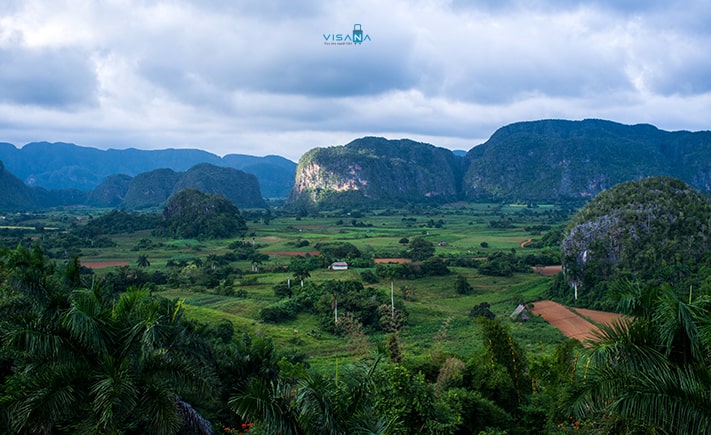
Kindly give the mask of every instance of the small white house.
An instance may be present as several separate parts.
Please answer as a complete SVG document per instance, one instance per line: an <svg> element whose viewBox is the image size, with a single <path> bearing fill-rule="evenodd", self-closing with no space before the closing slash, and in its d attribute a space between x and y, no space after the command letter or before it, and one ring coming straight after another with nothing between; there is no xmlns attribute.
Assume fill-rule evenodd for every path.
<svg viewBox="0 0 711 435"><path fill-rule="evenodd" d="M346 262L334 262L330 265L330 269L333 270L348 270L348 263Z"/></svg>

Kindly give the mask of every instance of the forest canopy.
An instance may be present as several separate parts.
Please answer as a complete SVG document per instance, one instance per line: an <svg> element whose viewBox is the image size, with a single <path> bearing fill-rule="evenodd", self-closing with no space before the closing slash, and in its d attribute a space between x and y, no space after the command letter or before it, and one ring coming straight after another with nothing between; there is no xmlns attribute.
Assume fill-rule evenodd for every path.
<svg viewBox="0 0 711 435"><path fill-rule="evenodd" d="M163 211L164 222L162 231L167 235L177 238L197 238L202 239L225 238L243 236L247 230L247 225L238 208L231 202L223 196L203 193L192 189L185 189L170 197Z"/></svg>

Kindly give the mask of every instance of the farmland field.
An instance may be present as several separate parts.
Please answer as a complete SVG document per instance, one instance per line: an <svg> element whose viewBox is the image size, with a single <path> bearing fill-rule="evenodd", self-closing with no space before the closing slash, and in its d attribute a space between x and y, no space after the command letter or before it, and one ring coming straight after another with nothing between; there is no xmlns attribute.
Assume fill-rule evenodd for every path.
<svg viewBox="0 0 711 435"><path fill-rule="evenodd" d="M532 312L540 316L553 326L560 330L565 336L576 339L582 342L595 339L595 332L599 330L597 325L602 324L610 324L623 318L621 314L578 308L570 308L549 300L534 302Z"/></svg>
<svg viewBox="0 0 711 435"><path fill-rule="evenodd" d="M518 304L542 299L558 269L541 265L505 276L488 275L475 267L456 265L455 259L484 260L497 253L518 258L541 253L542 249L532 247L544 231L558 228L570 213L551 206L529 207L518 205L482 204L456 204L435 209L411 210L381 210L357 212L323 212L314 216L291 216L278 214L267 224L258 219L248 220L248 231L244 238L224 240L175 240L157 237L146 231L109 235L114 247L81 247L80 262L98 274L117 273L124 269L136 269L138 256L144 256L150 264L140 270L148 275L161 272L177 277L154 288L154 293L172 299L183 299L189 317L204 322L230 320L238 333L261 334L272 338L280 350L307 353L313 366L333 366L336 362L383 346L387 335L381 331L367 331L366 348L354 351L345 337L333 334L324 328L323 321L309 313L300 313L294 318L271 324L260 320L259 311L280 301L274 290L275 285L288 283L296 289L301 285L287 269L296 256L307 258L319 256L318 244L347 243L356 247L366 259L394 259L373 262L403 263L409 240L420 237L434 245L435 255L448 263L449 275L410 279L396 278L365 284L389 301L391 297L408 313L407 322L399 332L405 359L429 358L438 352L453 353L466 357L480 351L483 346L476 332L480 325L469 314L474 306L487 302L497 318L507 320L514 336L530 348L545 351L566 339L563 334L536 316L527 323L509 322L508 317ZM199 283L188 276L192 273L205 273L205 263L233 251L228 247L234 242L249 243L268 258L256 265L247 260L231 260L227 266L239 272L220 279L216 286ZM306 283L318 284L331 280L360 281L362 272L376 272L376 264L369 267L335 271L324 267L311 271ZM459 294L453 289L456 276L464 277L473 290L467 294ZM72 225L88 220L78 211L73 211ZM88 215L99 215L100 211L83 210Z"/></svg>

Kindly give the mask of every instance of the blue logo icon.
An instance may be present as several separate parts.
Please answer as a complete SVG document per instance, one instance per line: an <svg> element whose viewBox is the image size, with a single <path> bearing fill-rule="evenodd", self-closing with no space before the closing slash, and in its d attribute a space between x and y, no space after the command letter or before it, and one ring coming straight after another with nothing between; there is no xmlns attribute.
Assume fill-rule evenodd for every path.
<svg viewBox="0 0 711 435"><path fill-rule="evenodd" d="M361 26L361 24L354 24L354 28L352 33L352 37L353 43L360 44L363 42L363 32Z"/></svg>
<svg viewBox="0 0 711 435"><path fill-rule="evenodd" d="M364 32L361 24L354 24L351 32L345 33L324 33L322 34L325 45L344 46L350 46L357 45L361 46L365 43L372 40L369 34Z"/></svg>

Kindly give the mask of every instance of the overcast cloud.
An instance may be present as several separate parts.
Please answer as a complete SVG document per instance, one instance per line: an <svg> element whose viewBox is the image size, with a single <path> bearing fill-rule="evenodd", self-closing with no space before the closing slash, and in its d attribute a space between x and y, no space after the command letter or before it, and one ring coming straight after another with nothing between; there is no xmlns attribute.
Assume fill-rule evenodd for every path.
<svg viewBox="0 0 711 435"><path fill-rule="evenodd" d="M20 145L33 141L62 141L101 148L200 148L219 154L282 155L295 161L312 147L343 144L366 135L414 139L453 149L468 149L485 141L499 127L513 122L549 118L603 118L625 123L650 123L666 130L709 130L711 121L711 5L706 1L501 1L423 0L361 1L321 0L297 1L258 0L166 1L132 0L88 1L26 0L0 4L0 140ZM339 34L350 37L356 22L368 38L362 45L326 45Z"/></svg>

